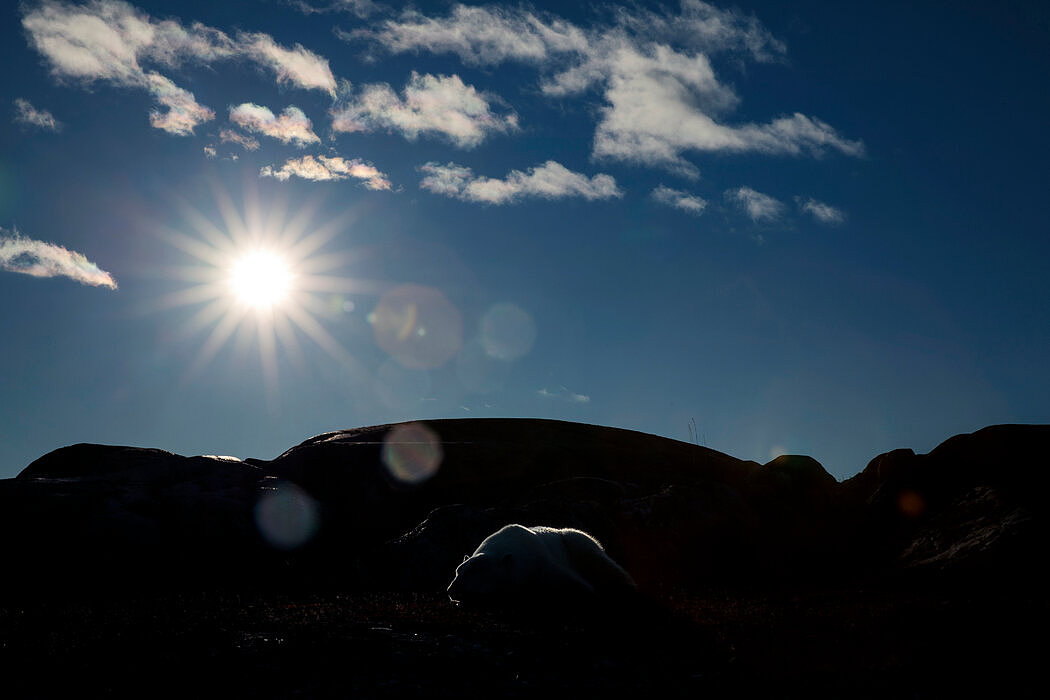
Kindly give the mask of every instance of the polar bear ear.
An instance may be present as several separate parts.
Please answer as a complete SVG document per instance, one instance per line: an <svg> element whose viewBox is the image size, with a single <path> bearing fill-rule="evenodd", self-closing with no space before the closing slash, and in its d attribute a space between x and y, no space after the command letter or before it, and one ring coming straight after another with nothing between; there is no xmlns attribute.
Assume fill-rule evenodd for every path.
<svg viewBox="0 0 1050 700"><path fill-rule="evenodd" d="M471 557L471 555L467 554L468 555L464 555L463 559L463 563L464 562L468 561Z"/></svg>

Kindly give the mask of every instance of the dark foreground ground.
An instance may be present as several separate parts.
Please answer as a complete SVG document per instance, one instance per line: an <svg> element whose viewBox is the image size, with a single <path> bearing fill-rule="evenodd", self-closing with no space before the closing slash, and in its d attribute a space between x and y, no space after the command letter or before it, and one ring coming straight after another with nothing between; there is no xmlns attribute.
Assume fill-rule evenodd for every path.
<svg viewBox="0 0 1050 700"><path fill-rule="evenodd" d="M848 697L930 698L991 693L998 697L1043 696L1048 606L1044 593L1013 588L944 591L931 584L832 591L807 590L775 595L720 591L666 597L632 611L595 614L578 611L546 617L532 612L482 611L457 607L441 594L311 593L172 593L135 596L9 601L0 604L0 697L118 696L337 697L522 697L571 692L586 697Z"/></svg>

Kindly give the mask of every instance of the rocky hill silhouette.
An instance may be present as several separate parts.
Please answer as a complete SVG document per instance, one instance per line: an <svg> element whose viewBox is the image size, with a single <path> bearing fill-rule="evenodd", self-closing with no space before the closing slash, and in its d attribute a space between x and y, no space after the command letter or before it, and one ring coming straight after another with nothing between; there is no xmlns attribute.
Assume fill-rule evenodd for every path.
<svg viewBox="0 0 1050 700"><path fill-rule="evenodd" d="M144 639L174 657L196 658L202 648L257 670L275 662L267 645L228 636L231 628L296 640L284 662L326 659L333 664L315 694L364 689L373 681L416 692L462 689L458 678L483 657L496 666L489 690L514 695L524 688L510 678L522 662L536 674L531 687L630 689L651 686L645 674L662 673L669 693L688 688L736 694L746 679L765 678L753 691L777 696L813 687L829 695L892 694L902 682L940 694L946 667L973 663L1013 674L1012 690L1024 690L1030 647L1002 639L1046 623L1046 576L1041 558L1048 533L1047 506L1049 426L1002 425L951 438L926 455L902 449L877 456L857 476L839 483L812 457L785 455L762 465L682 442L626 430L548 420L464 419L377 426L319 434L272 460L177 455L163 450L83 444L55 449L0 485L0 518L5 566L0 588L0 663L33 669L56 659L107 668L109 654L120 652L153 669L148 643L128 650L123 639ZM443 593L457 564L490 533L509 523L580 528L594 535L637 582L644 604L636 610L554 623L455 608ZM329 650L343 644L369 660L372 675L343 679ZM604 682L559 656L570 645L595 645L589 664L612 670ZM72 638L108 639L69 651L44 634L51 624ZM426 644L381 635L401 625ZM413 676L392 660L406 655L420 665ZM181 630L173 642L157 642L162 629ZM36 610L36 624L17 624L27 609ZM160 625L158 609L182 611ZM512 656L496 662L488 654L504 647ZM59 601L81 601L59 614L53 606ZM99 600L117 611L99 620ZM246 687L270 695L262 683Z"/></svg>
<svg viewBox="0 0 1050 700"><path fill-rule="evenodd" d="M512 522L579 528L595 534L645 589L685 588L746 581L887 575L909 570L972 572L997 566L1027 572L1033 548L1045 534L1048 426L997 426L950 439L925 456L903 449L877 456L860 474L840 484L809 456L781 456L762 466L699 446L625 430L547 420L465 419L359 428L315 436L272 460L181 456L160 450L83 444L58 449L29 464L15 479L0 481L0 523L8 539L12 575L4 586L36 588L73 576L84 585L114 586L180 582L339 587L423 591L442 590L459 560L493 530Z"/></svg>

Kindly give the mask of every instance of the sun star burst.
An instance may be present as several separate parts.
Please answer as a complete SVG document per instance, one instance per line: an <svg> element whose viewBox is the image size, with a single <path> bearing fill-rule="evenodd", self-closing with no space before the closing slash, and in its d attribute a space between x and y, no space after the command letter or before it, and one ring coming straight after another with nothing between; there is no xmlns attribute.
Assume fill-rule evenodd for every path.
<svg viewBox="0 0 1050 700"><path fill-rule="evenodd" d="M289 218L285 201L273 201L264 209L255 193L247 190L243 207L236 206L224 189L218 187L213 191L223 222L219 226L194 207L184 204L182 208L189 227L179 230L158 226L153 229L159 236L196 260L175 269L175 276L190 283L151 304L154 309L188 306L198 307L182 331L186 337L206 332L196 357L187 370L186 378L197 375L236 334L240 340L237 346L257 345L268 398L275 399L278 389L277 371L279 347L293 364L303 368L303 352L299 340L301 335L322 348L330 357L354 373L360 373L359 364L325 327L338 320L330 309L354 309L344 295L375 294L375 284L340 271L352 254L319 252L329 241L344 235L357 215L351 209L317 226L310 222L316 207L307 205Z"/></svg>
<svg viewBox="0 0 1050 700"><path fill-rule="evenodd" d="M255 250L237 259L232 266L230 276L230 283L234 294L241 303L257 309L268 309L286 300L293 283L293 275L285 258L271 251Z"/></svg>

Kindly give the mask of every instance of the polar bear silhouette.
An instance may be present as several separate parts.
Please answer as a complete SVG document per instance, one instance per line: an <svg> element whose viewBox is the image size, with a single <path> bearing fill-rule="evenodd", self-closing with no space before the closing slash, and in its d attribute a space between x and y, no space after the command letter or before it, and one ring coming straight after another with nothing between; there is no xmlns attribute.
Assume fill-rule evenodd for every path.
<svg viewBox="0 0 1050 700"><path fill-rule="evenodd" d="M635 584L630 575L609 557L595 538L581 530L510 524L489 536L457 567L454 579L448 587L448 595L453 601L471 603L500 602L518 602L523 603L588 598L619 595L634 590Z"/></svg>

